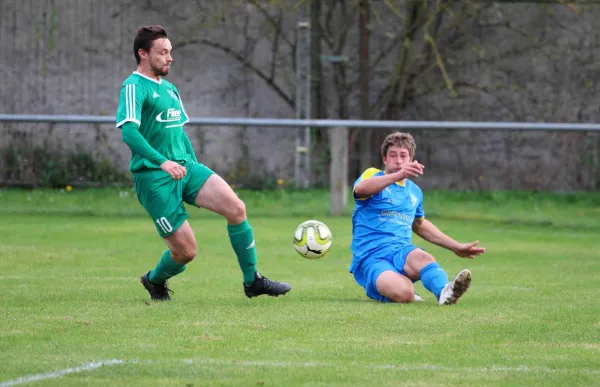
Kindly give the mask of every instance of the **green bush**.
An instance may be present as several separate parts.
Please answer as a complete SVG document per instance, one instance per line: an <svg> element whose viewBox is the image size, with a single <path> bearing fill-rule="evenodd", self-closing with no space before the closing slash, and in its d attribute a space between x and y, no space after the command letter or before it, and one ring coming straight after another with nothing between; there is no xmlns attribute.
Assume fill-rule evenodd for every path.
<svg viewBox="0 0 600 387"><path fill-rule="evenodd" d="M14 144L0 150L0 159L2 163L1 177L4 184L26 186L54 188L69 185L97 185L124 184L130 181L129 174L120 171L110 159L108 155L95 156L83 150L71 151L67 152L45 148L41 146L27 146L27 144Z"/></svg>

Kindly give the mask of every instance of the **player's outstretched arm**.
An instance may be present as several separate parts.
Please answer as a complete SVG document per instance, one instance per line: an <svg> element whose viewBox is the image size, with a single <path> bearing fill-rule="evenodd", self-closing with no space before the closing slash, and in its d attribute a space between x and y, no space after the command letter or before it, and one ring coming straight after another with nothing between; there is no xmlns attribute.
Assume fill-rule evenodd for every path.
<svg viewBox="0 0 600 387"><path fill-rule="evenodd" d="M470 243L460 243L442 232L432 223L426 219L422 218L423 219L415 219L412 227L414 232L422 238L429 242L454 252L458 256L464 258L473 258L484 253L486 248L478 247L478 240Z"/></svg>
<svg viewBox="0 0 600 387"><path fill-rule="evenodd" d="M378 193L388 186L394 183L397 179L396 174L388 174L390 175L377 176L371 177L367 179L361 181L355 186L354 191L355 195L359 197L367 197Z"/></svg>
<svg viewBox="0 0 600 387"><path fill-rule="evenodd" d="M377 194L390 185L396 182L412 176L420 176L423 172L423 165L415 161L402 166L401 169L396 172L380 176L375 176L359 181L353 190L355 194L360 197L366 197Z"/></svg>

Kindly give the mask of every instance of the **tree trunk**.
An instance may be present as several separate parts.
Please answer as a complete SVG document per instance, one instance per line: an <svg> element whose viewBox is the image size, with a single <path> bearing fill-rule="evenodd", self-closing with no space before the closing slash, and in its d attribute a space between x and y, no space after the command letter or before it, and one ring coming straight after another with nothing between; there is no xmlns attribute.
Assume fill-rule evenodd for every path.
<svg viewBox="0 0 600 387"><path fill-rule="evenodd" d="M369 64L370 60L369 51L369 38L370 34L369 27L369 2L366 0L360 0L359 30L360 66L359 72L360 86L360 118L367 121L370 117L369 86ZM361 128L359 138L360 173L373 165L371 165L372 141L372 130L369 128Z"/></svg>
<svg viewBox="0 0 600 387"><path fill-rule="evenodd" d="M311 49L310 53L311 57L311 118L318 119L327 118L327 113L325 108L323 84L322 79L322 61L321 57L322 51L321 41L322 39L322 34L320 22L321 14L321 1L312 1L310 6L311 11L310 15L311 19Z"/></svg>
<svg viewBox="0 0 600 387"><path fill-rule="evenodd" d="M344 127L334 127L329 130L330 148L331 152L330 171L330 213L335 216L342 215L347 203L348 189L347 178L348 180L348 128Z"/></svg>

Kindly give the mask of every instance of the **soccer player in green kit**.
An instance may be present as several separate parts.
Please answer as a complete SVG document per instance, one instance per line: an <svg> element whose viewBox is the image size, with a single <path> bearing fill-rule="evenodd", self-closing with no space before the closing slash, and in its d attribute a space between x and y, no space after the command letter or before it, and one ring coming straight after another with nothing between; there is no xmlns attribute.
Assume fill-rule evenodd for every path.
<svg viewBox="0 0 600 387"><path fill-rule="evenodd" d="M196 241L195 236L187 220L188 216L183 202L218 213L226 218L228 235L243 275L243 286L246 297L253 297L261 295L277 296L286 294L291 288L287 283L273 281L260 275L256 268L257 259L254 235L246 217L245 205L222 178L197 160L192 146L183 128L189 120L177 88L163 77L167 75L173 60L171 54L172 46L163 27L154 25L138 27L134 43L134 53L138 67L123 83L116 115L117 127L121 129L123 141L130 147L132 154L130 165L134 186L139 200L150 216L158 232L168 247L154 269L141 276L141 282L153 300L171 300L171 291L167 286L168 279L183 272L186 266L196 256Z"/></svg>

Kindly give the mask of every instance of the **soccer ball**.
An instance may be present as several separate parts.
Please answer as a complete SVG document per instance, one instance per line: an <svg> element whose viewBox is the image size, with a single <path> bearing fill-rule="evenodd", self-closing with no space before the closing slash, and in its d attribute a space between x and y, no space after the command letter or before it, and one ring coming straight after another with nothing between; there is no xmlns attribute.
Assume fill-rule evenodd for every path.
<svg viewBox="0 0 600 387"><path fill-rule="evenodd" d="M316 220L309 220L300 224L295 230L293 244L296 251L302 256L308 259L317 259L323 257L330 249L332 242L332 235L330 229L323 223Z"/></svg>

